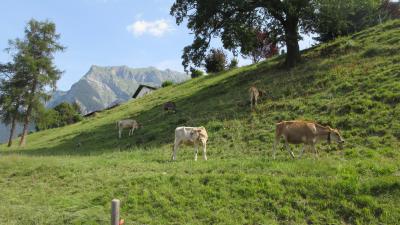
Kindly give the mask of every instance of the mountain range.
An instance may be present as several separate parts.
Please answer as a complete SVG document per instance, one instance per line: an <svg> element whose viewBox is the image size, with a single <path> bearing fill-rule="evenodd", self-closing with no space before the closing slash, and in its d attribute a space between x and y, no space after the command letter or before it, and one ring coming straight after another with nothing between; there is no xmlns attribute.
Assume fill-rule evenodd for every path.
<svg viewBox="0 0 400 225"><path fill-rule="evenodd" d="M126 66L111 66L105 67L93 65L89 70L79 81L72 85L71 89L67 91L56 91L52 94L52 98L45 104L49 108L54 107L63 102L76 103L81 107L81 113L86 114L95 111L104 109L117 103L124 102L132 98L132 96L140 84L145 84L150 86L159 87L161 86L162 82L169 80L175 83L178 83L186 80L190 77L184 73L179 72L168 69L164 70L160 70L154 67L140 68L130 68ZM0 143L5 141L9 135L7 126L0 124ZM17 133L21 132L21 128L18 126Z"/></svg>
<svg viewBox="0 0 400 225"><path fill-rule="evenodd" d="M61 91L56 91L53 95L52 99L47 103L47 107L53 107L63 102L76 103L81 106L82 113L85 114L94 111L103 109L120 102L124 102L130 99L140 84L144 84L156 87L160 87L163 82L169 80L175 83L179 83L189 78L186 74L170 70L160 70L154 67L142 68L130 68L126 66L114 66L108 67L92 66L89 70L79 81L72 85L71 89L67 92Z"/></svg>

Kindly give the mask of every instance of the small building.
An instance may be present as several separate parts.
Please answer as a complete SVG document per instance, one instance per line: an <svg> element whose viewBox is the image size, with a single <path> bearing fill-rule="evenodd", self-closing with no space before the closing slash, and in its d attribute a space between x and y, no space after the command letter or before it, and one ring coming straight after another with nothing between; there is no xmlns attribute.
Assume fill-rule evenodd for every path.
<svg viewBox="0 0 400 225"><path fill-rule="evenodd" d="M149 86L148 85L140 84L139 86L133 95L132 98L138 98L142 97L147 94L159 88L155 87Z"/></svg>
<svg viewBox="0 0 400 225"><path fill-rule="evenodd" d="M93 111L82 116L85 118L92 117L96 117L98 114L99 112L100 114L101 110L96 110L98 111Z"/></svg>

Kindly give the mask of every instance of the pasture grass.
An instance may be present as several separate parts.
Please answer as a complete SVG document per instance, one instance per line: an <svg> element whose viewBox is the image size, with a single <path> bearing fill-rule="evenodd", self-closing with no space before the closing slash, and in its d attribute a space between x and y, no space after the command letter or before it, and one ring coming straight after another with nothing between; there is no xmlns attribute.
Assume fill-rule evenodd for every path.
<svg viewBox="0 0 400 225"><path fill-rule="evenodd" d="M111 198L119 198L122 203L121 214L127 224L398 224L400 214L400 21L395 20L337 40L303 51L303 63L290 70L281 69L283 58L279 56L264 62L194 79L181 84L165 87L140 99L134 100L73 125L30 134L25 148L0 146L0 224L108 224ZM271 160L275 122L292 119L312 120L341 130L346 142L343 150L339 150L336 145L319 144L320 154L318 160L308 150L302 159L291 160L286 151L278 151L277 160ZM193 162L193 147L183 147L178 153L178 161L170 162L174 128L181 125L190 126L205 126L209 132L208 161L203 161L200 153L199 161ZM145 126L129 138L126 130L121 140L117 139L116 121L125 118L135 118ZM255 111L250 111L247 90L251 83L268 92ZM163 113L161 105L167 101L176 101L178 112L175 114ZM292 146L297 157L300 148Z"/></svg>

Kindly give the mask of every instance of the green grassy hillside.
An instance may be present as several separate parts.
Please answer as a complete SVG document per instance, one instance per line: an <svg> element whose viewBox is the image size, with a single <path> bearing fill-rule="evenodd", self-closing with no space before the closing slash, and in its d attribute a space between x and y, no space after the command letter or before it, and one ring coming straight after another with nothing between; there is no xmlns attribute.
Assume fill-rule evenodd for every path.
<svg viewBox="0 0 400 225"><path fill-rule="evenodd" d="M111 198L119 198L122 202L122 216L128 224L398 224L400 217L400 22L396 20L303 52L304 62L290 71L279 67L284 58L278 57L265 62L191 80L179 85L170 86L71 126L39 132L28 136L26 148L1 146L0 167L0 224L108 224ZM301 159L291 160L286 151L278 151L277 160L271 160L275 122L292 119L311 120L340 129L347 143L341 151L334 145L321 144L319 160L310 151ZM208 152L209 161L193 161L193 147L184 147L178 154L177 162L170 162L174 128L181 125L206 127L209 133ZM115 122L124 118L135 118L145 126L130 138L125 131L123 139L118 140ZM247 89L252 84L266 91L267 95L253 112L249 110ZM161 104L171 100L177 102L178 114L167 114L162 111ZM300 152L296 146L295 155Z"/></svg>

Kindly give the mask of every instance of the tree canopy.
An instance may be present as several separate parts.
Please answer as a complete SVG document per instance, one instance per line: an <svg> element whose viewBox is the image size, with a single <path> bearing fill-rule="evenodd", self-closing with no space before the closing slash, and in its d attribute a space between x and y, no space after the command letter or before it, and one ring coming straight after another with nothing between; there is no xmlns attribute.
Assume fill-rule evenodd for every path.
<svg viewBox="0 0 400 225"><path fill-rule="evenodd" d="M377 24L387 18L383 13L381 9L382 0L345 0L347 1L339 0L317 0L317 2L312 25L313 27L313 31L319 35L316 40L323 42L330 41L337 37L346 35L360 31L366 28Z"/></svg>
<svg viewBox="0 0 400 225"><path fill-rule="evenodd" d="M176 0L171 8L170 14L174 16L178 25L187 22L187 27L194 33L194 39L191 45L184 47L182 58L185 70L193 66L198 67L202 65L213 38L220 38L224 48L230 50L236 55L238 51L243 55L249 55L257 46L257 33L263 32L274 38L269 42L273 44L279 43L285 45L287 50L285 64L289 68L295 66L300 60L300 51L298 42L301 38L300 33L317 33L319 41L327 41L341 35L346 35L376 24L387 18L395 18L397 14L395 9L397 4L392 4L387 0L351 0L347 1L339 0L213 0ZM383 10L392 16L381 15Z"/></svg>
<svg viewBox="0 0 400 225"><path fill-rule="evenodd" d="M272 33L277 37L277 41L285 43L287 50L286 60L285 64L289 67L294 66L300 59L300 54L298 42L300 38L299 31L309 32L312 18L311 16L315 8L312 0L238 0L234 1L228 0L176 0L171 9L171 14L176 18L176 22L179 26L187 19L187 27L193 31L195 37L192 44L184 48L182 58L184 67L188 68L192 65L199 67L204 59L212 37L220 37L225 48L234 52L238 50L246 50L247 43L255 43L257 38L255 34L255 30L266 30Z"/></svg>

